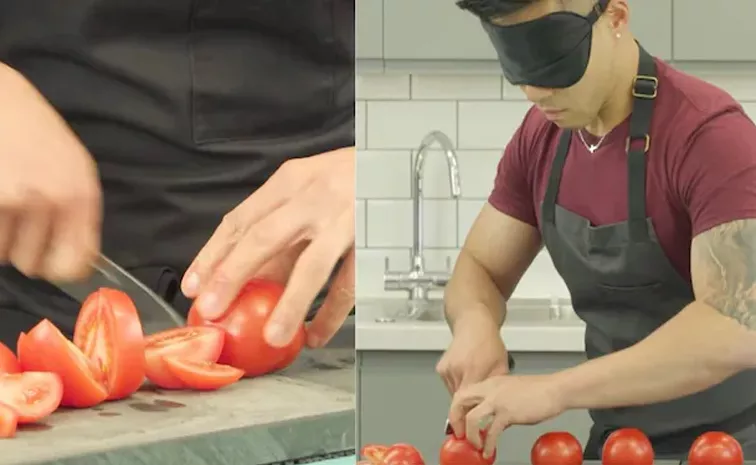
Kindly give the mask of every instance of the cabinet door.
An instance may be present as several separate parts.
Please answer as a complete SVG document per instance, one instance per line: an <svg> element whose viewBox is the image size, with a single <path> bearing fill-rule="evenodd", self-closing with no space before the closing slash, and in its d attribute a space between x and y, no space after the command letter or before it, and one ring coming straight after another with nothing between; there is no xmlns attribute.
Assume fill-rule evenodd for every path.
<svg viewBox="0 0 756 465"><path fill-rule="evenodd" d="M355 22L356 32L356 59L379 59L383 58L383 0L358 0L355 2L356 14Z"/></svg>
<svg viewBox="0 0 756 465"><path fill-rule="evenodd" d="M673 37L673 56L675 60L686 61L756 61L756 30L752 24L756 9L756 0L729 0L723 1L701 0L674 0Z"/></svg>
<svg viewBox="0 0 756 465"><path fill-rule="evenodd" d="M384 58L388 60L394 59L407 60L496 60L497 56L477 17L457 7L454 0L384 0Z"/></svg>
<svg viewBox="0 0 756 465"><path fill-rule="evenodd" d="M635 0L630 3L631 13L630 23L633 34L649 53L661 59L668 60L672 59L672 0Z"/></svg>

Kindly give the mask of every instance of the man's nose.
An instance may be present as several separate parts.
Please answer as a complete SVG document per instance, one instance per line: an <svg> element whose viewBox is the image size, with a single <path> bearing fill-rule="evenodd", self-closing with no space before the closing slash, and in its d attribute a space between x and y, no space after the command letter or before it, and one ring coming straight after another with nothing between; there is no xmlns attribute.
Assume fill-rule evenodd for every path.
<svg viewBox="0 0 756 465"><path fill-rule="evenodd" d="M554 89L539 87L532 86L528 85L519 86L523 92L528 100L534 103L542 102L552 97L555 91Z"/></svg>

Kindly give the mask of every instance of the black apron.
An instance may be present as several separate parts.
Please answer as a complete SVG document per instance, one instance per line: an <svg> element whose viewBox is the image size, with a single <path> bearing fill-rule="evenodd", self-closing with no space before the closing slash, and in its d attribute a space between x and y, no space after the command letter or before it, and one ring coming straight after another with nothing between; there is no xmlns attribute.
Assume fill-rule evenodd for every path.
<svg viewBox="0 0 756 465"><path fill-rule="evenodd" d="M628 221L594 227L589 220L563 208L557 203L560 181L573 134L568 129L562 132L542 205L542 236L555 267L568 286L575 311L586 324L585 342L587 358L592 359L630 347L645 338L694 300L691 283L680 275L669 261L657 240L653 225L646 213L646 158L650 140L649 132L658 85L655 61L641 46L640 59L634 93L634 105L630 123L628 159ZM604 441L613 430L624 427L638 427L651 437L658 457L683 458L698 435L711 430L725 431L740 437L749 459L756 459L756 373L752 370L737 375L720 384L700 393L675 400L646 406L591 410L590 414L595 423L585 451L586 458L597 459Z"/></svg>
<svg viewBox="0 0 756 465"><path fill-rule="evenodd" d="M103 251L186 313L189 304L179 291L180 277L226 213L251 194L286 160L354 145L354 0L78 0L70 3L53 0L0 0L0 60L23 73L65 118L97 161L104 190ZM0 340L14 345L17 334L45 316L67 332L71 332L78 305L45 282L27 279L10 267L0 269Z"/></svg>

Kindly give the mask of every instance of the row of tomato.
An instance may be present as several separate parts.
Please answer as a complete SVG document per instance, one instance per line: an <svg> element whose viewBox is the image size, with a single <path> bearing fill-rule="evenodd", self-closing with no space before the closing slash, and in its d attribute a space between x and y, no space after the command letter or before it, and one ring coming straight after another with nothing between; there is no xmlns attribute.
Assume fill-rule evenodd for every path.
<svg viewBox="0 0 756 465"><path fill-rule="evenodd" d="M280 284L264 280L250 281L220 320L205 322L194 309L189 312L188 325L145 336L137 309L127 294L115 289L103 288L91 294L82 304L75 326L73 340L69 340L50 320L43 320L29 331L19 335L16 354L0 343L0 437L13 437L19 424L37 422L56 411L59 407L88 408L105 402L127 398L139 390L146 380L163 389L215 390L234 383L243 377L259 376L286 368L297 358L304 344L305 336L304 325L290 343L283 347L272 347L264 341L263 328L284 290Z"/></svg>
<svg viewBox="0 0 756 465"><path fill-rule="evenodd" d="M602 446L601 461L602 465L654 465L655 455L651 441L641 430L634 428L622 428L611 433ZM744 459L742 447L734 437L722 432L712 431L701 434L691 445L687 459L688 465L743 465ZM530 461L531 465L583 465L583 449L579 440L569 432L556 431L545 433L539 437L532 447ZM362 447L360 451L361 460L357 465L426 465L424 458L416 448L408 444L401 443L388 446L371 444ZM495 462L496 454L489 458L484 458L481 452L466 440L448 435L440 450L439 465L491 465Z"/></svg>

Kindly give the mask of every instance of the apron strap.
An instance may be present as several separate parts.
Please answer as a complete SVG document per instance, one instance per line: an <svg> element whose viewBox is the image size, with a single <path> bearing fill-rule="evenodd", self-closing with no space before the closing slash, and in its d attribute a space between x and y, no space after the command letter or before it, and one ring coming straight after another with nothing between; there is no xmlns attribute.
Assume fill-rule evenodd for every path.
<svg viewBox="0 0 756 465"><path fill-rule="evenodd" d="M555 157L553 161L543 203L542 220L544 223L555 224L555 209L564 166L566 161L570 146L572 137L572 130L562 130Z"/></svg>
<svg viewBox="0 0 756 465"><path fill-rule="evenodd" d="M634 100L626 148L628 155L628 219L629 233L631 241L643 241L648 239L649 235L647 224L646 199L646 155L651 144L650 129L654 106L654 102L658 92L658 80L656 70L656 65L652 57L639 44L639 59L638 72L634 80L633 93Z"/></svg>

